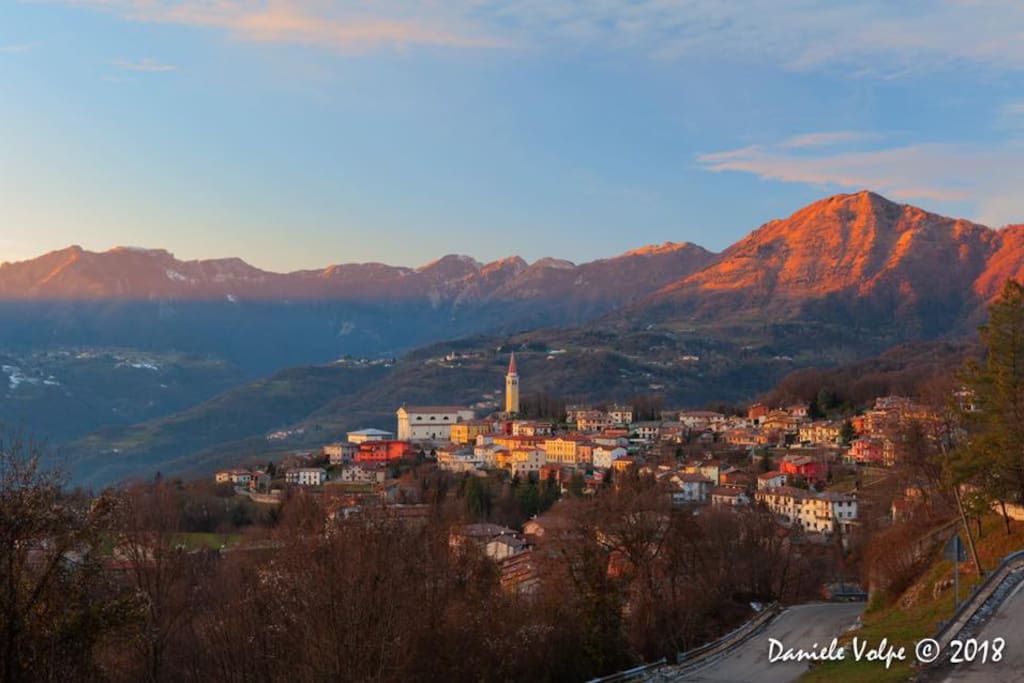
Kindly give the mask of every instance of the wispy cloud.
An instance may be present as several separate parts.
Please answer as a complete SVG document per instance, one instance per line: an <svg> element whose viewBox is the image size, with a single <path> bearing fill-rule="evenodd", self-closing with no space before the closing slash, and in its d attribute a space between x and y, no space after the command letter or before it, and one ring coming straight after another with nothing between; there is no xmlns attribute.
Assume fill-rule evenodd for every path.
<svg viewBox="0 0 1024 683"><path fill-rule="evenodd" d="M826 0L748 0L743 3L726 3L719 0L509 0L492 4L477 0L76 0L50 0L108 12L128 20L181 24L221 30L235 38L253 41L306 44L344 51L359 51L387 46L476 48L513 46L540 49L553 45L587 49L640 51L660 59L678 59L693 54L771 61L794 70L838 65L851 76L891 78L968 62L1024 70L1024 45L1019 28L1024 22L1024 4L1016 0L940 0L930 3L894 3L889 0L867 0L842 4Z"/></svg>
<svg viewBox="0 0 1024 683"><path fill-rule="evenodd" d="M1024 101L1006 103L1001 110L1002 115L1009 117L1024 117Z"/></svg>
<svg viewBox="0 0 1024 683"><path fill-rule="evenodd" d="M1016 0L939 0L929 3L894 3L887 0L861 0L856 3L837 3L830 0L747 0L742 3L727 3L716 0L513 0L494 10L506 25L523 29L528 35L604 48L635 48L665 59L675 59L694 54L773 62L795 70L838 66L850 75L896 77L958 64L964 61L1024 70L1024 45L1019 28L1024 22L1024 5Z"/></svg>
<svg viewBox="0 0 1024 683"><path fill-rule="evenodd" d="M27 44L12 44L8 45L0 45L0 53L22 53L29 52L32 48L32 46Z"/></svg>
<svg viewBox="0 0 1024 683"><path fill-rule="evenodd" d="M831 146L877 139L881 136L877 133L858 131L836 131L832 132L814 132L794 136L780 143L781 148L806 148Z"/></svg>
<svg viewBox="0 0 1024 683"><path fill-rule="evenodd" d="M115 67L123 71L139 72L146 73L162 73L171 72L177 70L176 65L160 62L150 58L145 58L140 60L134 60L118 59L111 62Z"/></svg>
<svg viewBox="0 0 1024 683"><path fill-rule="evenodd" d="M780 144L754 146L701 155L697 161L710 172L745 172L766 180L806 184L827 190L842 189L872 189L900 200L966 203L975 206L977 219L997 224L1024 219L1024 198L1018 189L1024 180L1024 149L1009 147L992 148L970 145L922 143L863 150L830 152L817 149L812 152Z"/></svg>
<svg viewBox="0 0 1024 683"><path fill-rule="evenodd" d="M380 2L343 2L331 3L314 0L63 0L68 4L104 11L130 21L177 24L221 30L234 38L249 41L313 45L343 51L359 51L381 46L496 47L506 44L502 40L486 35L482 26L473 23L467 15L464 0L454 0L452 9L446 9L445 3L384 0Z"/></svg>

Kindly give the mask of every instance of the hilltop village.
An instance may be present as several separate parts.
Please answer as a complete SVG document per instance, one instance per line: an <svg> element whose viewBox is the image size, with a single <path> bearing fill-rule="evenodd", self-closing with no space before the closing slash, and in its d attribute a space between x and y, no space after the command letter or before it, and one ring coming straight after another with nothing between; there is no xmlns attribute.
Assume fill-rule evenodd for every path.
<svg viewBox="0 0 1024 683"><path fill-rule="evenodd" d="M878 397L871 407L856 414L826 418L817 406L802 404L775 406L752 404L743 415L705 410L659 410L658 419L639 419L632 405L566 405L563 415L546 419L520 418L520 377L513 351L505 379L504 409L481 418L464 406L402 406L397 409L395 431L369 428L348 432L346 441L325 445L320 452L295 454L261 469L229 469L216 472L214 481L260 503L275 504L289 490L299 489L324 497L332 514L339 519L370 510L389 511L409 520L426 513L423 491L403 475L415 462L455 476L499 480L513 489L542 487L548 503L529 506L535 514L516 528L492 523L471 524L464 532L513 577L521 570L513 558L529 554L533 541L544 532L545 509L560 496L586 496L615 485L618 478L637 475L654 477L673 507L697 510L707 506L738 511L757 507L771 512L781 529L797 532L806 542L826 544L839 539L845 548L859 533L858 491L866 479L880 478L897 463L897 435L908 422L933 418L929 410L902 396ZM916 494L911 490L895 499L887 513L897 517L911 505Z"/></svg>

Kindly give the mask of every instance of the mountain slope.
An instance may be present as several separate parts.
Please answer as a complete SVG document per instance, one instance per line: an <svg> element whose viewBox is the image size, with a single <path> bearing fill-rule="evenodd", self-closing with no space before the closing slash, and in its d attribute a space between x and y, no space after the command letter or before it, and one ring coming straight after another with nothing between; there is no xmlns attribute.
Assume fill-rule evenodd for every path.
<svg viewBox="0 0 1024 683"><path fill-rule="evenodd" d="M959 323L969 318L994 288L994 281L1010 274L1019 274L1024 260L1024 240L1019 229L997 231L965 220L942 217L911 206L896 204L867 191L820 200L785 219L769 222L723 252L715 264L669 285L637 305L615 314L616 319L666 323L684 321L812 320L872 327L895 326L903 337L931 337L963 329Z"/></svg>

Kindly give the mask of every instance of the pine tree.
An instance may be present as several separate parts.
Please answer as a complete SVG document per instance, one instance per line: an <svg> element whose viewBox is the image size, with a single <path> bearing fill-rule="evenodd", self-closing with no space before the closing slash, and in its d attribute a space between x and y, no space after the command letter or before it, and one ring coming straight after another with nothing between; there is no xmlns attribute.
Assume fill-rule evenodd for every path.
<svg viewBox="0 0 1024 683"><path fill-rule="evenodd" d="M998 299L989 306L989 322L980 328L980 335L987 354L982 362L969 364L963 376L966 387L974 393L974 401L977 411L965 414L965 422L970 434L967 444L960 448L950 468L953 479L962 482L970 481L981 487L991 500L1024 502L1024 285L1009 279Z"/></svg>
<svg viewBox="0 0 1024 683"><path fill-rule="evenodd" d="M845 446L850 444L853 440L857 438L857 434L850 420L845 420L842 424L840 429L839 436L840 443Z"/></svg>
<svg viewBox="0 0 1024 683"><path fill-rule="evenodd" d="M978 329L987 354L982 362L969 362L961 374L966 390L973 392L976 411L962 412L962 421L967 430L967 438L960 439L956 430L948 430L942 447L947 451L943 469L944 477L952 490L979 576L982 569L968 518L969 513L979 514L997 500L1005 507L1006 500L1024 501L1024 285L1008 279L999 298L989 306L989 321ZM1004 513L1007 532L1010 532L1009 522Z"/></svg>

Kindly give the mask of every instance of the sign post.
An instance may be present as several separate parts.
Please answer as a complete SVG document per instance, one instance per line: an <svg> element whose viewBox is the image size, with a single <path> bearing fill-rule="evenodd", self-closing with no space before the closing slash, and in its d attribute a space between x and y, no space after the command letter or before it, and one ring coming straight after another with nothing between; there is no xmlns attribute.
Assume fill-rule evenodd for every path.
<svg viewBox="0 0 1024 683"><path fill-rule="evenodd" d="M959 603L959 562L967 560L966 551L958 532L948 541L943 552L944 559L953 560L954 586L954 610L958 609Z"/></svg>

